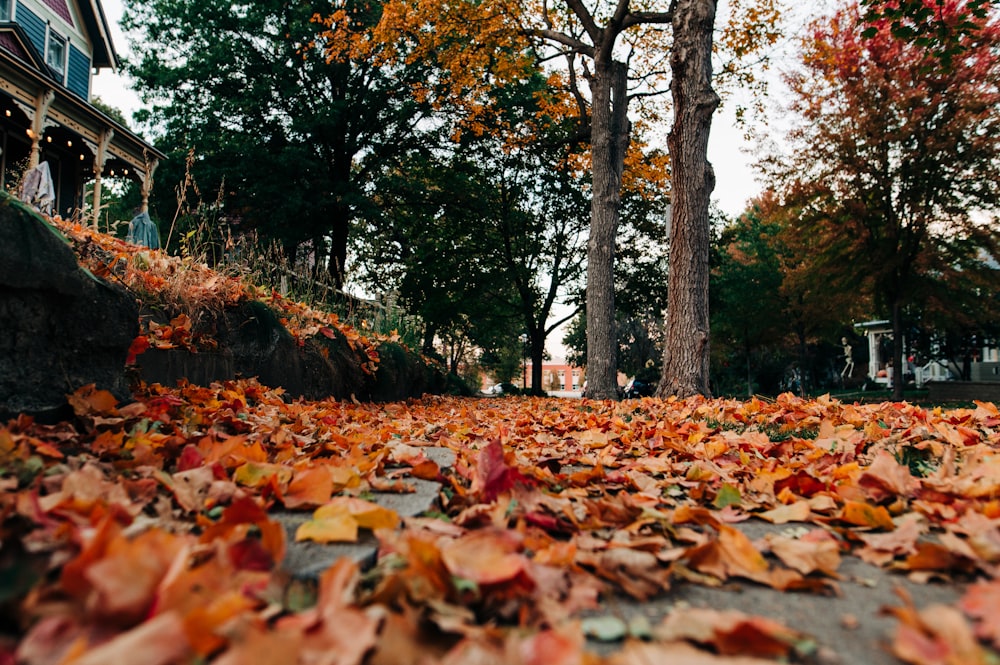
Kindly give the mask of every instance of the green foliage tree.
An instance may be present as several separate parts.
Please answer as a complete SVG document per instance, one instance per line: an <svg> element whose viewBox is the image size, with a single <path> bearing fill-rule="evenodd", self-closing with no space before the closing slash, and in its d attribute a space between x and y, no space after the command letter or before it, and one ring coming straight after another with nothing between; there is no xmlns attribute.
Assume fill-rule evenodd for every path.
<svg viewBox="0 0 1000 665"><path fill-rule="evenodd" d="M539 140L516 141L541 110L537 95L545 89L546 80L539 74L498 93L492 113L494 132L466 133L448 150L414 154L385 174L377 200L384 212L367 227L359 250L370 267L368 282L398 289L401 302L426 323L425 349L436 339L464 339L477 346L502 369L514 350L520 358L519 336L525 334L532 363L532 390L541 391L546 337L563 321L549 321L555 303L566 301L578 288L582 276L586 225L586 177L571 167L567 141L558 136L560 125L547 123L549 134Z"/></svg>
<svg viewBox="0 0 1000 665"><path fill-rule="evenodd" d="M826 291L861 300L892 320L895 341L904 339L904 312L913 304L954 312L960 300L972 297L987 303L1000 285L992 258L1000 255L1000 238L991 219L1000 190L1000 176L994 167L1000 154L1000 93L994 83L1000 76L1000 58L997 54L998 29L992 15L972 37L961 38L963 67L944 67L928 47L895 36L888 24L877 24L877 33L868 39L858 3L849 3L832 18L815 24L803 47L802 70L788 79L794 98L792 107L803 122L789 134L791 152L770 172L782 185L783 203L794 211L793 232L808 240L814 256L807 269L813 284L823 284ZM902 371L894 372L894 396L902 397ZM902 343L894 344L893 367L902 367Z"/></svg>
<svg viewBox="0 0 1000 665"><path fill-rule="evenodd" d="M280 241L291 257L301 243L310 243L317 268L324 265L338 286L344 282L350 225L367 207L371 169L420 140L414 128L427 113L427 106L398 90L429 76L420 63L390 68L361 58L326 59L314 17L331 9L328 0L291 3L271 0L236 5L218 0L125 0L125 28L130 32L134 59L127 68L150 110L136 117L159 134L158 144L175 158L160 170L161 201L174 200L169 190L184 180L183 156L189 148L195 149L197 178L203 196L211 200L218 194L223 214L244 229L252 228ZM358 27L378 24L381 4L347 0L339 7ZM160 218L174 218L173 210L160 210Z"/></svg>
<svg viewBox="0 0 1000 665"><path fill-rule="evenodd" d="M766 348L775 346L776 341L788 334L785 299L782 294L782 266L777 245L780 227L761 218L755 209L751 210L723 229L714 245L711 279L712 343L716 353L724 354L731 358L740 358L744 364L747 395L752 396L755 391L754 354Z"/></svg>

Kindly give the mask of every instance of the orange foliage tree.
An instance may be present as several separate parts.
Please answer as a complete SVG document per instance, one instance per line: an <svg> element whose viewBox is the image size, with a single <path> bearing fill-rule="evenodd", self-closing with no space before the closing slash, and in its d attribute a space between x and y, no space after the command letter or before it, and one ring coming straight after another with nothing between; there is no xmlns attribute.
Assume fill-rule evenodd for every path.
<svg viewBox="0 0 1000 665"><path fill-rule="evenodd" d="M707 392L707 308L708 198L714 185L705 151L712 113L718 100L711 88L711 52L716 46L739 59L754 54L777 38L778 9L775 0L736 1L720 42L714 44L715 2L708 0L670 2L621 0L614 6L590 6L578 0L548 4L514 0L442 3L435 0L391 0L383 5L381 21L372 30L354 31L347 13L336 8L329 16L317 18L326 25L323 41L329 59L363 57L379 62L434 62L440 66L434 79L412 86L412 93L456 114L456 131L495 131L482 120L495 91L539 62L561 63L552 69L553 103L579 120L579 138L589 149L592 190L587 286L588 346L588 390L595 398L617 397L614 327L614 290L613 271L623 178L636 126L628 115L634 101L645 120L656 121L659 109L652 101L661 96L673 65L675 122L670 147L674 169L692 179L691 194L675 185L673 244L693 251L674 251L675 292L695 301L695 307L678 300L668 327L687 333L670 335L671 379L668 383L675 394ZM753 70L734 66L732 60L723 70L753 82ZM687 82L696 79L697 71L699 91L686 90ZM692 328L705 331L703 336L689 334ZM694 45L701 50L695 63Z"/></svg>

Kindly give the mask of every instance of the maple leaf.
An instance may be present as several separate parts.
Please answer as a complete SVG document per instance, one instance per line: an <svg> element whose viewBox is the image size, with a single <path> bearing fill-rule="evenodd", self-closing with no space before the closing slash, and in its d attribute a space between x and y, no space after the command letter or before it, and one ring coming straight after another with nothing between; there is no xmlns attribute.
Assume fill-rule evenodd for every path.
<svg viewBox="0 0 1000 665"><path fill-rule="evenodd" d="M527 572L527 559L520 553L521 540L514 532L503 530L477 530L455 539L441 548L441 560L453 575L480 585L498 584L511 581Z"/></svg>
<svg viewBox="0 0 1000 665"><path fill-rule="evenodd" d="M112 415L118 415L115 410L118 400L107 390L96 389L95 384L89 384L78 389L66 397L77 416Z"/></svg>
<svg viewBox="0 0 1000 665"><path fill-rule="evenodd" d="M336 497L315 510L312 519L299 526L296 532L296 541L313 540L319 542L356 542L359 528L375 529L394 529L399 523L399 518L396 512L365 500L352 497Z"/></svg>
<svg viewBox="0 0 1000 665"><path fill-rule="evenodd" d="M150 348L150 343L148 337L145 335L138 335L131 343L128 350L126 358L126 365L134 365L138 355L140 355Z"/></svg>
<svg viewBox="0 0 1000 665"><path fill-rule="evenodd" d="M487 503L493 502L502 494L511 490L518 484L525 484L530 485L531 481L517 469L508 465L505 460L504 449L499 439L494 439L479 451L476 461L476 476L470 492L477 495L481 495L483 501Z"/></svg>

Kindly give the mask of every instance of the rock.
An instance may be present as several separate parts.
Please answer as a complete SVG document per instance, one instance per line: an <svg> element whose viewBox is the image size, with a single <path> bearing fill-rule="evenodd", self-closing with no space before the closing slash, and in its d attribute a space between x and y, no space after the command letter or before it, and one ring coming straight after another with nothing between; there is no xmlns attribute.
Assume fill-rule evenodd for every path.
<svg viewBox="0 0 1000 665"><path fill-rule="evenodd" d="M129 346L138 333L138 310L135 300L120 286L99 279L79 265L66 239L42 218L12 197L0 194L0 331L0 418L5 420L19 413L58 417L66 410L66 395L89 383L110 391L120 400L128 399L129 393L125 373L125 362Z"/></svg>

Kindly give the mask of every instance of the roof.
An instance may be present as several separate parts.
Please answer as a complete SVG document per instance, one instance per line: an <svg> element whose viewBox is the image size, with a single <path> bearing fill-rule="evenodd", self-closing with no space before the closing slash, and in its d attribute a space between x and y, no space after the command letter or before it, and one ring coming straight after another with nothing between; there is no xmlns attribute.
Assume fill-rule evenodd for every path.
<svg viewBox="0 0 1000 665"><path fill-rule="evenodd" d="M12 22L2 22L0 26L0 46L17 57L39 70L47 71L44 61L20 25Z"/></svg>
<svg viewBox="0 0 1000 665"><path fill-rule="evenodd" d="M93 46L92 66L96 68L110 68L116 72L120 63L111 38L110 28L100 0L81 0L78 5L84 22L84 26Z"/></svg>

